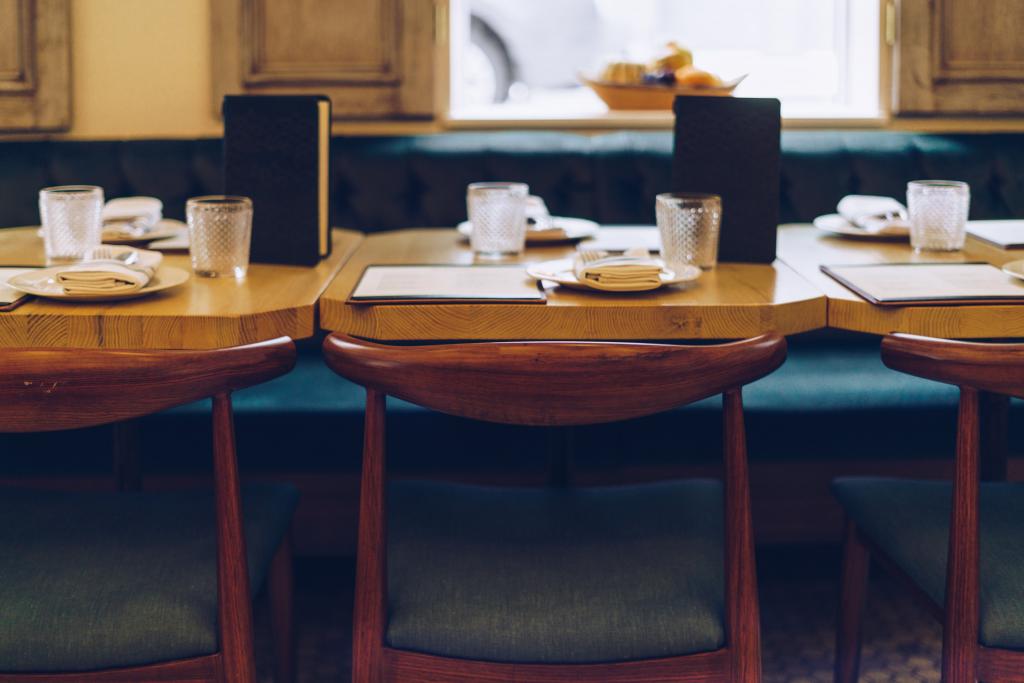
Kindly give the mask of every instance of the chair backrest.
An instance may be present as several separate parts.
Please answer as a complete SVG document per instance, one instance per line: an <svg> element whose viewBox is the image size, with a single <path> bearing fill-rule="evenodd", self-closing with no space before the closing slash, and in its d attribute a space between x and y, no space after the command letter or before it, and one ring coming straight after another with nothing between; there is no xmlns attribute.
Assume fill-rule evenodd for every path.
<svg viewBox="0 0 1024 683"><path fill-rule="evenodd" d="M0 349L0 432L44 432L99 425L146 415L179 405L257 384L288 372L295 365L295 345L289 338L282 338L239 347L215 350L181 351L174 350L142 351L57 349Z"/></svg>
<svg viewBox="0 0 1024 683"><path fill-rule="evenodd" d="M732 343L696 346L660 344L597 342L497 342L407 346L382 345L332 333L324 342L325 360L339 374L373 390L448 414L492 422L527 425L583 425L623 420L657 413L739 387L774 371L786 359L786 339L774 334Z"/></svg>
<svg viewBox="0 0 1024 683"><path fill-rule="evenodd" d="M883 339L881 349L882 361L889 367L899 371L937 381L1010 396L1024 397L1024 343L984 343L955 341L904 334L892 334Z"/></svg>

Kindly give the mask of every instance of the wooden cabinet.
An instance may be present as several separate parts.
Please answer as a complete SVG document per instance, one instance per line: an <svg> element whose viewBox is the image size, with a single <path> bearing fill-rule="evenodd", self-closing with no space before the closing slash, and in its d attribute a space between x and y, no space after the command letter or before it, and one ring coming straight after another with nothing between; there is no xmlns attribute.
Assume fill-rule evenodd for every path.
<svg viewBox="0 0 1024 683"><path fill-rule="evenodd" d="M898 35L894 51L893 110L900 114L1024 114L1024 0L899 0L897 4L898 18Z"/></svg>
<svg viewBox="0 0 1024 683"><path fill-rule="evenodd" d="M69 31L70 25L68 0L0 0L0 131L27 132L66 129L70 123L70 71L69 67L70 45Z"/></svg>
<svg viewBox="0 0 1024 683"><path fill-rule="evenodd" d="M212 0L212 46L215 106L219 108L222 95L234 93L262 94L323 93L331 97L335 119L432 118L441 105L439 78L446 48L446 0Z"/></svg>

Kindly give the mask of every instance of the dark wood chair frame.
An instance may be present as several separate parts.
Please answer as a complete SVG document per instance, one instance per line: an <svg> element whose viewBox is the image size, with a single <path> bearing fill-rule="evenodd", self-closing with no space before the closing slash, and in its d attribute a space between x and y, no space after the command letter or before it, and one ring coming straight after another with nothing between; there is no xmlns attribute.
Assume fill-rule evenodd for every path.
<svg viewBox="0 0 1024 683"><path fill-rule="evenodd" d="M131 683L180 681L220 683L251 683L256 680L251 603L230 392L264 382L292 370L295 362L295 345L289 338L280 339L239 347L205 351L133 351L57 349L0 349L0 432L46 432L109 424L138 417L212 396L214 499L217 537L218 651L211 655L144 666L69 673L0 673L0 683ZM291 540L285 539L274 555L267 582L274 633L275 672L278 683L289 683L293 678Z"/></svg>
<svg viewBox="0 0 1024 683"><path fill-rule="evenodd" d="M1009 396L1024 397L1024 344L998 344L942 340L895 333L882 341L882 358L888 368L960 387L956 450L952 488L952 504L948 547L945 608L934 601L851 520L846 522L836 648L835 682L854 683L858 678L864 605L867 593L870 559L897 578L943 623L942 680L947 683L1024 681L1024 652L986 647L979 643L979 481L1006 479L1006 418Z"/></svg>
<svg viewBox="0 0 1024 683"><path fill-rule="evenodd" d="M325 361L335 372L364 386L367 391L365 437L362 469L353 643L353 679L354 683L407 682L455 683L513 681L519 683L689 681L759 681L761 676L759 612L741 387L775 370L786 358L786 341L775 334L733 343L703 346L585 342L499 342L417 346L386 346L335 334L324 340ZM726 646L716 651L676 657L614 663L576 664L526 664L473 661L392 649L385 644L387 612L385 401L387 394L448 414L497 423L543 426L580 426L628 419L656 413L722 393L724 402L725 572L725 610Z"/></svg>

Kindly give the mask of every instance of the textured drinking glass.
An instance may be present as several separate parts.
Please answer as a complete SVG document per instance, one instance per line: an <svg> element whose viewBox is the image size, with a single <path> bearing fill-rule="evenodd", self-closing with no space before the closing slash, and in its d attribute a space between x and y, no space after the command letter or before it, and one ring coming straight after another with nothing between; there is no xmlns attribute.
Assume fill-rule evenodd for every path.
<svg viewBox="0 0 1024 683"><path fill-rule="evenodd" d="M187 200L186 211L190 242L190 253L193 270L198 276L207 277L228 276L238 278L245 277L249 261L253 208L250 198L233 196L204 196Z"/></svg>
<svg viewBox="0 0 1024 683"><path fill-rule="evenodd" d="M722 207L720 196L711 194L685 193L665 193L656 196L656 217L662 245L661 255L667 266L674 270L683 265L696 265L704 269L711 269L717 264Z"/></svg>
<svg viewBox="0 0 1024 683"><path fill-rule="evenodd" d="M467 187L467 211L472 228L470 240L472 250L484 258L498 258L522 252L525 246L526 228L526 202L529 191L528 185L521 183L473 183Z"/></svg>
<svg viewBox="0 0 1024 683"><path fill-rule="evenodd" d="M960 250L964 246L970 199L970 189L967 183L955 181L931 180L909 181L907 188L907 199L911 245L915 251L951 251Z"/></svg>
<svg viewBox="0 0 1024 683"><path fill-rule="evenodd" d="M64 261L82 259L89 250L100 245L102 237L102 210L104 199L102 188L94 186L59 186L42 189L39 195L39 205L45 254L48 261Z"/></svg>

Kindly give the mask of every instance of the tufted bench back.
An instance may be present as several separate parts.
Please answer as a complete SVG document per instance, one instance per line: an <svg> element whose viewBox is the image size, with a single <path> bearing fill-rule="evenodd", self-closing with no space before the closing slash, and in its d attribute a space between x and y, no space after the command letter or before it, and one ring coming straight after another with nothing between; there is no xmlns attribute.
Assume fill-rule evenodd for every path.
<svg viewBox="0 0 1024 683"><path fill-rule="evenodd" d="M464 191L469 182L481 180L523 180L544 197L553 213L592 218L604 223L653 223L655 194L672 189L670 179L672 140L670 132L625 132L590 136L555 132L488 132L409 137L355 137L333 139L333 224L369 231L416 226L450 226L465 218ZM965 180L972 186L972 218L1002 218L1024 216L1024 134L970 135L922 135L888 132L784 132L780 209L783 222L810 221L814 216L833 211L839 198L848 193L881 194L904 198L906 181L918 178L947 178ZM167 216L182 218L186 197L221 192L221 145L219 139L184 140L0 142L0 227L38 223L37 190L48 185L85 183L103 186L108 197L143 194L162 198Z"/></svg>

